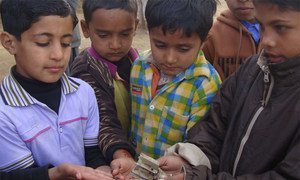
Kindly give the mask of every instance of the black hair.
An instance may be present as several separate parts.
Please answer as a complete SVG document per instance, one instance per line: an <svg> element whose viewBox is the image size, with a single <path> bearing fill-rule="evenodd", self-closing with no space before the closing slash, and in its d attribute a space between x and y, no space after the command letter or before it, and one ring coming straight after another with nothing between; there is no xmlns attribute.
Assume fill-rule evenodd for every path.
<svg viewBox="0 0 300 180"><path fill-rule="evenodd" d="M286 11L284 10L289 10L300 11L300 1L298 0L253 0L254 5L265 3L263 4L273 4L278 6L281 10Z"/></svg>
<svg viewBox="0 0 300 180"><path fill-rule="evenodd" d="M71 16L73 20L73 27L75 27L78 21L75 12L65 0L2 0L0 8L3 27L3 30L11 34L17 38L15 39L21 40L21 34L27 30L31 27L33 23L39 22L40 17L45 16L55 15L63 17Z"/></svg>
<svg viewBox="0 0 300 180"><path fill-rule="evenodd" d="M163 33L174 32L181 29L186 36L191 36L192 33L196 32L199 36L202 41L204 41L212 25L213 21L213 17L216 11L217 0L148 0L146 7L145 15L147 22L148 29L149 31L153 28L161 26Z"/></svg>
<svg viewBox="0 0 300 180"><path fill-rule="evenodd" d="M98 9L121 9L134 14L137 15L137 10L138 8L136 0L83 0L83 2L82 7L85 20L88 24L91 21L92 15L93 12Z"/></svg>

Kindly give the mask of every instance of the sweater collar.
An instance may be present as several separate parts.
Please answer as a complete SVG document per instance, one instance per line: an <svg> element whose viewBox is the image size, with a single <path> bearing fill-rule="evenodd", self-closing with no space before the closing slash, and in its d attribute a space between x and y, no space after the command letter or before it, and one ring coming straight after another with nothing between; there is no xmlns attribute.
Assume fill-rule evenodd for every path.
<svg viewBox="0 0 300 180"><path fill-rule="evenodd" d="M27 106L38 103L38 101L27 92L18 82L12 74L11 70L9 75L5 77L0 87L0 94L2 98L6 105L13 106L18 106L22 107L23 106ZM70 78L65 74L64 73L60 79L61 83L62 93L67 94L68 94L78 90L79 84Z"/></svg>
<svg viewBox="0 0 300 180"><path fill-rule="evenodd" d="M111 75L115 78L117 73L117 66L111 62L104 58L96 52L96 51L93 47L89 47L87 50L88 54L95 59L100 61L107 66ZM131 62L133 62L138 58L138 54L136 50L135 49L131 47L127 55Z"/></svg>

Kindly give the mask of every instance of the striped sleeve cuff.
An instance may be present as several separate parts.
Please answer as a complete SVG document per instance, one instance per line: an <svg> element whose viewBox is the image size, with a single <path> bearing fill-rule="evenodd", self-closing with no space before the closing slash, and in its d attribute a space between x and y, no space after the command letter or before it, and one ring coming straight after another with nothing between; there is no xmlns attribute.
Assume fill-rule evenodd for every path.
<svg viewBox="0 0 300 180"><path fill-rule="evenodd" d="M94 138L84 138L84 146L89 147L94 146L98 146L98 138L96 137Z"/></svg>
<svg viewBox="0 0 300 180"><path fill-rule="evenodd" d="M0 167L0 172L7 172L18 169L24 169L29 167L33 165L34 164L34 160L32 156L32 154L29 155L22 159L9 165L2 167Z"/></svg>

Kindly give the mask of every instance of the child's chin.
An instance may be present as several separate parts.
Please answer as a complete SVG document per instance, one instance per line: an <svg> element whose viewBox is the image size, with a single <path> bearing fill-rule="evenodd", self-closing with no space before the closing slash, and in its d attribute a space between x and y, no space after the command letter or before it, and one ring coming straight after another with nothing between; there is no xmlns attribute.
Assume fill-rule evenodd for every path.
<svg viewBox="0 0 300 180"><path fill-rule="evenodd" d="M41 82L48 83L53 83L57 82L60 78L61 76L54 77L52 76L53 77L49 77L42 79L40 79Z"/></svg>

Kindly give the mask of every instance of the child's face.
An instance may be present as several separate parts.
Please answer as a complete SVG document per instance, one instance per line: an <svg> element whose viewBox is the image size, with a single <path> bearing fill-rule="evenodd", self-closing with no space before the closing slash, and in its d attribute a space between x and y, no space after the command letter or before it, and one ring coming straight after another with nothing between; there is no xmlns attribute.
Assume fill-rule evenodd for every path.
<svg viewBox="0 0 300 180"><path fill-rule="evenodd" d="M291 58L300 56L300 33L299 35L300 29L300 11L286 10L284 11L279 9L277 5L267 4L259 4L255 7L256 9L256 16L258 20L261 24L261 43L270 61L274 63L286 61L286 60Z"/></svg>
<svg viewBox="0 0 300 180"><path fill-rule="evenodd" d="M73 26L71 16L65 17L65 18L57 16L43 16L27 30L21 34L21 40L19 41L13 36L7 33L3 33L1 36L1 40L3 45L11 54L15 56L16 64L16 68L17 72L26 77L30 79L38 80L47 83L52 83L58 81L64 72L67 66L70 55L71 49L70 45L72 41L72 32Z"/></svg>
<svg viewBox="0 0 300 180"><path fill-rule="evenodd" d="M251 22L255 22L254 10L254 6L252 0L225 0L227 4L228 7L237 18L241 20L245 20Z"/></svg>
<svg viewBox="0 0 300 180"><path fill-rule="evenodd" d="M127 54L131 46L138 22L134 13L131 13L125 10L119 9L112 9L108 10L104 9L98 9L93 12L91 20L87 25L85 21L81 22L83 33L86 38L90 38L92 45L95 49L97 53L106 59L113 62L119 61L122 58Z"/></svg>
<svg viewBox="0 0 300 180"><path fill-rule="evenodd" d="M198 34L194 33L189 37L182 33L182 31L178 30L173 33L167 32L165 35L160 27L154 27L149 32L150 42L153 58L156 64L164 74L171 76L175 76L181 72L186 70L195 60L202 44L202 42Z"/></svg>

